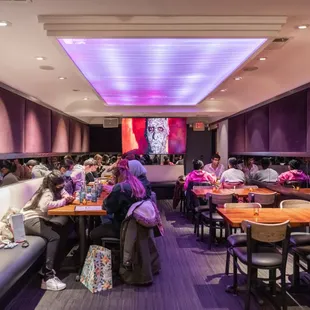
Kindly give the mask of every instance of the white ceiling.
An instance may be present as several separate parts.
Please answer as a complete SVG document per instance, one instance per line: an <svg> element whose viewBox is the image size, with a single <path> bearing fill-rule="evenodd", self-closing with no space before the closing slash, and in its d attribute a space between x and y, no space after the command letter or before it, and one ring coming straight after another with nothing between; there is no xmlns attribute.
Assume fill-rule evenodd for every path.
<svg viewBox="0 0 310 310"><path fill-rule="evenodd" d="M310 82L310 27L306 30L299 30L295 27L302 24L310 24L310 0L259 0L255 1L241 0L190 0L96 0L35 0L31 3L16 3L8 1L0 1L0 19L12 22L12 27L0 28L0 81L53 107L90 123L102 123L103 116L142 116L147 115L204 117L211 121L227 116ZM64 34L70 28L62 27L50 20L51 25L47 25L47 20L38 21L38 15L71 15L83 15L87 20L87 15L109 15L119 22L119 28L134 16L160 16L164 15L183 16L191 16L191 23L195 24L195 15L203 16L227 16L228 21L237 16L255 16L253 19L258 19L262 16L279 16L288 17L287 21L280 31L266 28L266 37L288 37L290 40L280 48L272 50L267 48L248 62L246 66L257 66L258 70L251 72L237 72L228 79L205 100L195 107L106 107L88 83L57 44L54 35ZM232 32L224 28L221 32L213 30L219 37L232 37ZM54 66L54 71L39 70L40 65ZM46 61L37 61L34 56L46 56ZM195 32L198 36L207 35L195 28ZM267 56L267 61L258 61L259 56ZM234 76L242 76L242 81L234 81ZM56 30L55 34L51 31L46 32L43 28ZM66 76L67 80L59 80L58 76ZM81 34L81 29L77 28L80 32L71 32L75 35ZM254 36L253 32L248 31L248 37ZM101 36L108 34L101 30ZM220 92L224 87L227 92ZM84 96L90 100L84 101ZM145 24L148 17L144 17ZM72 90L79 89L78 93ZM123 35L119 30L118 35Z"/></svg>

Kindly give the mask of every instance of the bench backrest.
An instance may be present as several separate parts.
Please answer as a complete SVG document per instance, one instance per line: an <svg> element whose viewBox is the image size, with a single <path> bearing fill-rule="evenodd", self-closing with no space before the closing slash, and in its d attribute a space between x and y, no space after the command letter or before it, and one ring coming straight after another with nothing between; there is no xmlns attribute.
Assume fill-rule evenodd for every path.
<svg viewBox="0 0 310 310"><path fill-rule="evenodd" d="M40 186L42 184L43 178L37 178L39 179L34 179L21 182L0 188L0 220L3 216L9 208L15 208L20 210L30 199Z"/></svg>

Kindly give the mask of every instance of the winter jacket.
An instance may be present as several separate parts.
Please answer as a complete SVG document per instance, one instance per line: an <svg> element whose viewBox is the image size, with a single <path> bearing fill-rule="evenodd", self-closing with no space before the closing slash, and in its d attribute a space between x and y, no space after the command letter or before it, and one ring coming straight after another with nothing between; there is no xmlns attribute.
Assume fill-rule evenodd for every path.
<svg viewBox="0 0 310 310"><path fill-rule="evenodd" d="M187 190L189 182L196 182L198 183L207 182L211 184L215 183L216 177L214 177L209 173L203 170L194 170L188 174L184 185L184 189Z"/></svg>
<svg viewBox="0 0 310 310"><path fill-rule="evenodd" d="M42 164L39 164L37 165L32 168L32 173L31 171L32 177L32 179L45 177L46 175L50 173L50 169L49 171L48 168Z"/></svg>
<svg viewBox="0 0 310 310"><path fill-rule="evenodd" d="M283 184L287 181L300 181L302 182L307 181L309 180L309 176L306 175L303 171L299 170L290 170L288 171L283 173L279 175L278 180L279 184Z"/></svg>

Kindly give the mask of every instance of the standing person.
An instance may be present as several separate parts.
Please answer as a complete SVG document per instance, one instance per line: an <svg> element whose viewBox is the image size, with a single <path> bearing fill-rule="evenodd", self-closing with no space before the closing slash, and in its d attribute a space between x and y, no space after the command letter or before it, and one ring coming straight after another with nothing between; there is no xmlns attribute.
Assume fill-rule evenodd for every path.
<svg viewBox="0 0 310 310"><path fill-rule="evenodd" d="M262 182L269 182L274 183L276 182L278 178L278 174L275 170L270 168L270 159L266 157L265 157L261 159L262 170L257 171L253 177L253 180L256 180Z"/></svg>
<svg viewBox="0 0 310 310"><path fill-rule="evenodd" d="M91 239L97 244L101 244L101 237L120 237L120 229L122 222L125 218L128 211L131 205L136 202L142 200L146 197L146 192L144 187L142 183L135 177L131 174L128 168L128 164L122 164L114 169L113 169L112 173L115 181L115 184L110 194L105 200L103 204L103 209L107 210L107 214L112 216L111 221L104 222L104 223L94 229L90 234Z"/></svg>
<svg viewBox="0 0 310 310"><path fill-rule="evenodd" d="M98 178L96 177L101 177L102 173L104 172L105 168L103 164L103 158L100 154L96 154L94 157L94 159L95 159L97 163L97 167L96 172L94 172L95 177Z"/></svg>
<svg viewBox="0 0 310 310"><path fill-rule="evenodd" d="M200 160L194 159L192 163L193 163L193 170L187 175L184 186L184 190L187 190L189 183L192 182L202 183L207 182L211 184L214 184L216 180L216 178L214 177L209 173L203 170L204 165L202 161Z"/></svg>
<svg viewBox="0 0 310 310"><path fill-rule="evenodd" d="M32 179L36 178L40 178L44 177L48 174L50 173L49 169L45 166L37 161L32 159L27 162L26 165L29 169L31 173Z"/></svg>
<svg viewBox="0 0 310 310"><path fill-rule="evenodd" d="M278 182L282 185L283 185L288 181L293 181L308 182L309 180L309 176L308 176L301 170L300 169L300 161L294 159L289 162L288 167L289 171L283 173L279 175L278 180Z"/></svg>
<svg viewBox="0 0 310 310"><path fill-rule="evenodd" d="M6 160L5 160L0 163L0 173L2 180L2 182L0 182L0 186L6 186L12 184L19 182L18 181L17 177L12 173L13 171L13 165L10 161Z"/></svg>
<svg viewBox="0 0 310 310"><path fill-rule="evenodd" d="M228 159L228 165L229 169L223 172L220 181L221 182L223 187L230 187L228 188L235 186L242 186L245 182L245 176L244 172L238 169L237 159L234 157L232 157Z"/></svg>
<svg viewBox="0 0 310 310"><path fill-rule="evenodd" d="M204 170L214 176L218 179L220 179L225 169L224 165L220 163L221 158L220 155L216 154L214 154L211 158L211 163L204 166Z"/></svg>
<svg viewBox="0 0 310 310"><path fill-rule="evenodd" d="M27 204L23 208L21 212L24 216L25 231L27 235L39 236L43 238L47 241L45 260L42 270L43 274L43 279L40 287L47 290L58 291L66 288L66 284L61 281L56 275L54 270L56 257L64 252L59 248L59 244L66 239L68 232L65 232L63 227L51 221L53 217L48 215L48 210L58 208L72 202L75 199L64 190L64 179L59 171L54 170L43 179L43 183Z"/></svg>

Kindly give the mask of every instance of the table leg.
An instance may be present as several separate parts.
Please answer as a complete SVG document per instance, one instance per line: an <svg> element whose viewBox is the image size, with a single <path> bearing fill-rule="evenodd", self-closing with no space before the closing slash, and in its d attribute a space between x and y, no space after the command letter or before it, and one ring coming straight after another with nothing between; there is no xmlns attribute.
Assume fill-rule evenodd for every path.
<svg viewBox="0 0 310 310"><path fill-rule="evenodd" d="M83 216L79 216L79 239L80 257L80 262L79 269L78 273L76 277L76 281L80 281L80 277L83 267L84 262L86 255L86 236L85 221L85 217Z"/></svg>

